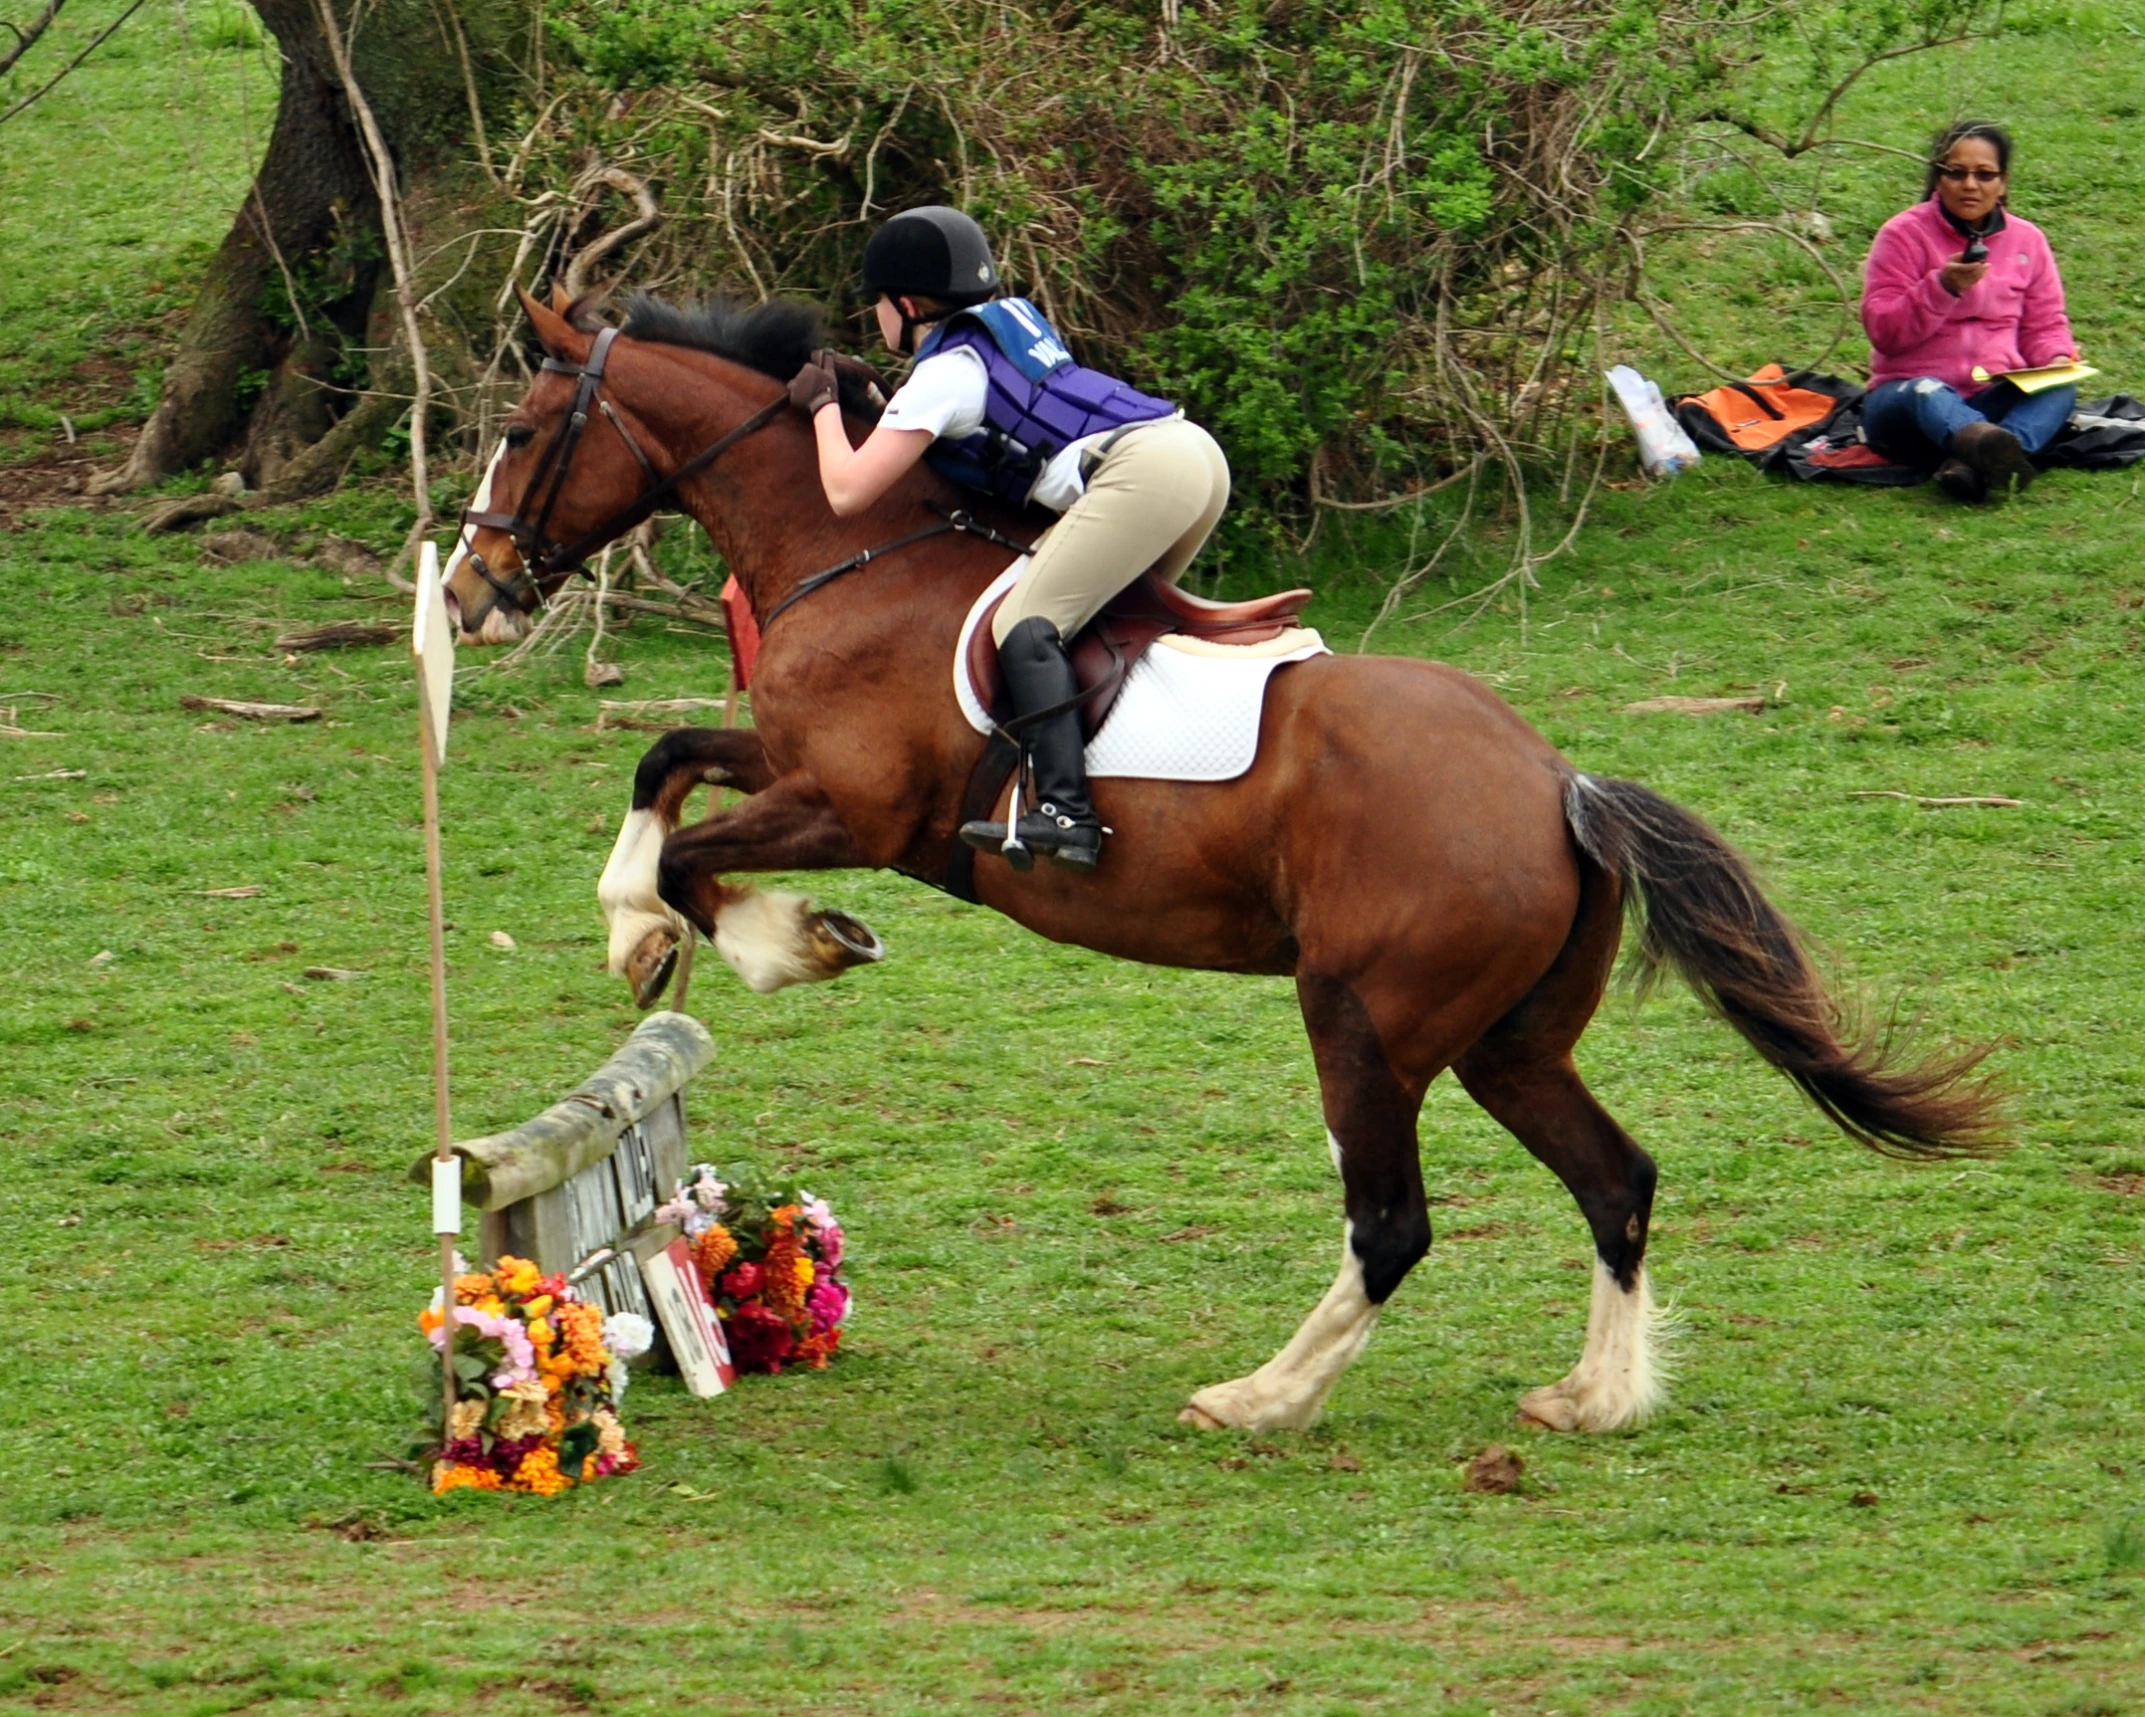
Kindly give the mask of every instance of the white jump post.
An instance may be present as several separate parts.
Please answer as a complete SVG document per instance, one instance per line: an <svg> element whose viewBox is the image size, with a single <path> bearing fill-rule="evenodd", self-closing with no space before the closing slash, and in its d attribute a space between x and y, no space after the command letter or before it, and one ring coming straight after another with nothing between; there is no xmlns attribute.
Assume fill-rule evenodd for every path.
<svg viewBox="0 0 2145 1717"><path fill-rule="evenodd" d="M435 1148L432 1176L433 1227L438 1238L442 1301L443 1445L451 1441L457 1392L453 1355L455 1331L455 1255L460 1226L461 1171L451 1131L444 949L444 918L438 776L446 755L453 684L454 636L444 599L437 547L427 539L420 548L412 642L419 692L424 828L429 920L430 976L434 1077Z"/></svg>

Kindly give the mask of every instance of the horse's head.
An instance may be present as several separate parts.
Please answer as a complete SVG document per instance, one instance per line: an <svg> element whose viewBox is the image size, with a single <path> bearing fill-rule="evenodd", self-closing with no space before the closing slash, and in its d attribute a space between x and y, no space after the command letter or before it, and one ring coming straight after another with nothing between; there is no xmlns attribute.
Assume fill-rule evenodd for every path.
<svg viewBox="0 0 2145 1717"><path fill-rule="evenodd" d="M446 577L447 600L468 642L503 643L526 634L532 615L578 567L582 558L634 525L658 506L674 509L687 501L676 488L708 470L735 445L784 415L787 395L760 378L784 383L828 337L818 310L782 300L743 309L720 301L690 312L636 294L622 330L582 326L563 301L547 307L525 293L520 297L546 355L542 371L505 424L502 440L469 511ZM883 402L870 369L841 359L843 407L870 422ZM799 418L792 438L798 482L818 493L808 430Z"/></svg>
<svg viewBox="0 0 2145 1717"><path fill-rule="evenodd" d="M599 529L626 514L653 479L648 448L603 386L615 332L576 325L568 306L547 307L524 292L519 295L546 355L541 372L504 425L502 437L464 521L445 579L447 604L469 642L504 643L525 635L534 614L579 567L582 556L610 538Z"/></svg>

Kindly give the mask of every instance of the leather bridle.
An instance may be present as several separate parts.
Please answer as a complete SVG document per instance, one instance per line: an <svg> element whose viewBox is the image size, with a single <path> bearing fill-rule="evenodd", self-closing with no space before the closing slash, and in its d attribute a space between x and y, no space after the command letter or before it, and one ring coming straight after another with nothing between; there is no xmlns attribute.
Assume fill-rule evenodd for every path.
<svg viewBox="0 0 2145 1717"><path fill-rule="evenodd" d="M651 516L686 481L709 467L729 448L771 422L789 402L784 392L667 475L662 476L601 390L610 350L619 333L615 327L599 330L586 360L579 366L547 355L541 369L578 378L572 407L548 440L515 512L464 510L462 528L495 528L509 535L521 554L522 566L513 576L502 580L472 548L465 557L502 603L520 614L532 615L548 601L540 580L586 572L585 556ZM592 411L600 411L628 447L648 481L634 501L569 543L552 544L545 531ZM542 491L542 501L532 521L525 516L528 500Z"/></svg>

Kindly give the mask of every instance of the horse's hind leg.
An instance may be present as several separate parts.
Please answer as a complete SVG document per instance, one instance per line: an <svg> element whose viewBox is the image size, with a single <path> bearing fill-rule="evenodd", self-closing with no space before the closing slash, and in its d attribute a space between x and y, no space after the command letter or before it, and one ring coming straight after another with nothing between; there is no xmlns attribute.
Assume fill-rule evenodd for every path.
<svg viewBox="0 0 2145 1717"><path fill-rule="evenodd" d="M1665 1377L1659 1354L1660 1328L1643 1264L1657 1171L1653 1163L1587 1090L1570 1059L1570 1050L1598 1004L1615 946L1616 904L1595 881L1565 953L1529 997L1455 1062L1455 1072L1473 1097L1561 1179L1580 1207L1594 1235L1596 1260L1585 1349L1577 1366L1564 1379L1521 1397L1522 1416L1555 1430L1606 1431L1642 1422L1663 1398Z"/></svg>
<svg viewBox="0 0 2145 1717"><path fill-rule="evenodd" d="M1199 1390L1179 1418L1204 1428L1301 1428L1313 1422L1332 1388L1368 1342L1382 1305L1429 1248L1431 1234L1418 1157L1416 1119L1427 1080L1404 1078L1390 1065L1370 1017L1352 989L1337 981L1304 975L1297 984L1317 1066L1329 1135L1343 1180L1347 1220L1341 1269L1331 1288L1282 1351L1251 1375Z"/></svg>

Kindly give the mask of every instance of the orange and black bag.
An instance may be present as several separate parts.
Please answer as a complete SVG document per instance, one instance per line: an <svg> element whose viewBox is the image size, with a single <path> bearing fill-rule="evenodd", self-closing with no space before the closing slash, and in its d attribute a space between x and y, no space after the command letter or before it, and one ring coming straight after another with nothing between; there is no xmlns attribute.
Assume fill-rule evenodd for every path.
<svg viewBox="0 0 2145 1717"><path fill-rule="evenodd" d="M1727 384L1700 394L1680 397L1675 403L1675 417L1703 451L1758 456L1799 432L1813 429L1828 420L1844 402L1859 397L1862 390L1837 378L1804 372L1787 373L1778 363L1770 363L1742 382Z"/></svg>

